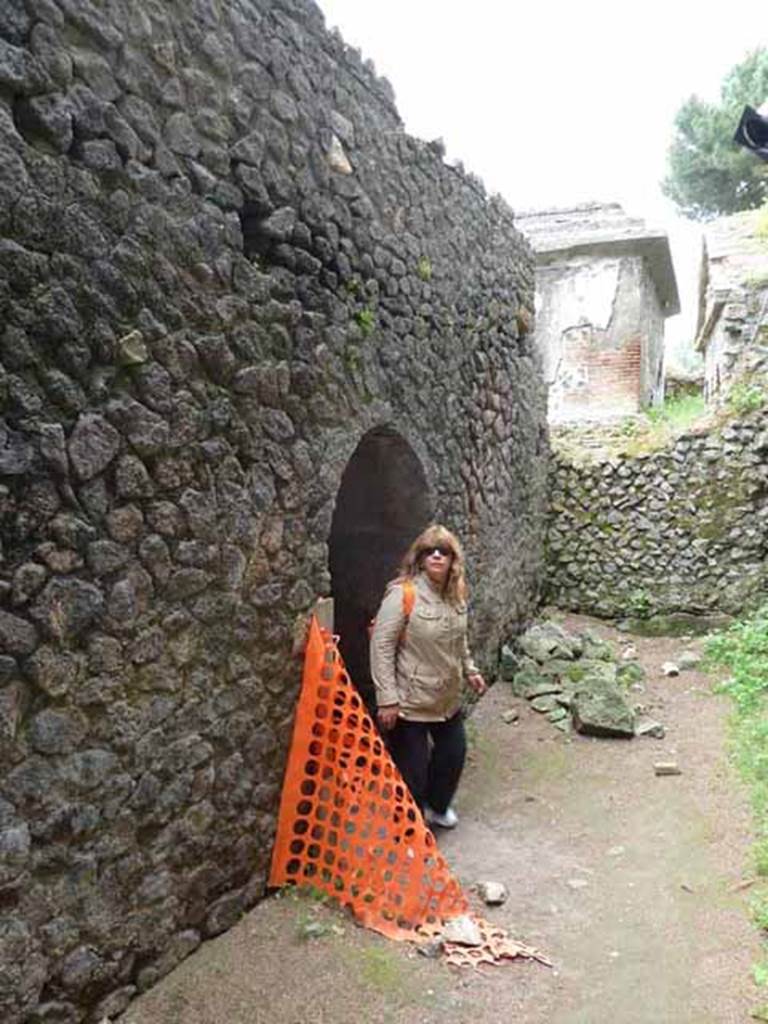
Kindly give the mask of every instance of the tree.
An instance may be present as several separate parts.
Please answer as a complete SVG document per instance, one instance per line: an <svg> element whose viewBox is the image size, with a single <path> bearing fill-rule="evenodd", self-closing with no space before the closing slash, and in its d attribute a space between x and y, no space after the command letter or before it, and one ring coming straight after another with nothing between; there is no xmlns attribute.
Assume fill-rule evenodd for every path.
<svg viewBox="0 0 768 1024"><path fill-rule="evenodd" d="M715 106L692 95L682 106L675 117L675 136L668 152L668 173L662 184L662 192L672 200L684 216L697 220L759 207L768 199L768 168L750 152L732 141L744 105L758 106L768 99L768 49L762 48L751 53L727 74L721 86L721 102Z"/></svg>

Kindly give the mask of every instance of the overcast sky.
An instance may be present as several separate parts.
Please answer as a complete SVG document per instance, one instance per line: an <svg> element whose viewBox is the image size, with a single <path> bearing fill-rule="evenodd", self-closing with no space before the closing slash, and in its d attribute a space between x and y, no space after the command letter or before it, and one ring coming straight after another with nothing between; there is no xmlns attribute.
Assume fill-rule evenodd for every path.
<svg viewBox="0 0 768 1024"><path fill-rule="evenodd" d="M691 93L716 101L723 76L751 50L768 44L768 0L735 0L712 7L677 0L650 0L631 4L617 0L530 0L526 2L421 0L318 0L329 27L338 26L346 42L360 49L392 83L407 132L425 139L444 138L448 160L459 159L518 210L565 206L590 200L619 201L628 213L670 230L680 286L689 315L668 321L668 334L677 339L690 333L692 273L700 230L679 222L659 190L676 110ZM756 107L766 97L753 97Z"/></svg>

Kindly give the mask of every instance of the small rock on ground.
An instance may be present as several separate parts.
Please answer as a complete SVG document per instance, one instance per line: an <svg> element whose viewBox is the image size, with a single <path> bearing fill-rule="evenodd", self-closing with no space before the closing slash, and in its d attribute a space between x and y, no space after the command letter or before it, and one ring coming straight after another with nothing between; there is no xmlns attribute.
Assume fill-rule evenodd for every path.
<svg viewBox="0 0 768 1024"><path fill-rule="evenodd" d="M662 776L681 775L682 771L676 762L658 762L654 764L654 771L657 776Z"/></svg>
<svg viewBox="0 0 768 1024"><path fill-rule="evenodd" d="M480 897L486 904L491 906L500 905L504 903L508 897L508 892L506 887L503 883L492 881L486 881L478 883L478 893Z"/></svg>

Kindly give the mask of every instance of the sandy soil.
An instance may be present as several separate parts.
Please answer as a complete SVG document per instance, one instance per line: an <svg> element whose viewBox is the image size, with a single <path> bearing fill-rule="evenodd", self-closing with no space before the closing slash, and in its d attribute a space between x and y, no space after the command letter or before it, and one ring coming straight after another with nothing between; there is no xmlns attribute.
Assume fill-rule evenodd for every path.
<svg viewBox="0 0 768 1024"><path fill-rule="evenodd" d="M347 918L306 898L284 895L264 901L228 933L208 943L124 1013L123 1024L413 1024L523 1021L527 1024L743 1024L762 999L751 981L750 964L760 956L759 938L748 920L750 823L746 795L727 763L724 745L727 702L711 694L712 679L694 670L663 678L660 664L697 645L677 640L632 638L648 674L644 692L632 695L668 730L665 739L599 740L561 734L499 682L484 699L471 719L472 754L458 798L459 828L440 836L440 846L468 890L485 879L505 882L511 895L501 908L481 908L484 916L507 927L513 936L549 954L553 969L525 961L461 972L359 928ZM566 628L592 627L617 644L624 636L584 618L569 617ZM656 761L678 761L682 775L658 778L652 769ZM519 707L519 723L504 724L502 711ZM320 935L306 939L308 922Z"/></svg>

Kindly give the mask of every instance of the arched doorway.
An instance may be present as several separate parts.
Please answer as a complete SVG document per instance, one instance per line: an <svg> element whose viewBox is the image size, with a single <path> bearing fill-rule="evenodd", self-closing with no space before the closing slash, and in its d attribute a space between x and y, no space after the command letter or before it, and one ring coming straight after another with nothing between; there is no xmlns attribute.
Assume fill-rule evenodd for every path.
<svg viewBox="0 0 768 1024"><path fill-rule="evenodd" d="M369 670L367 625L377 610L386 584L395 575L398 564L409 544L431 520L433 511L427 482L421 463L411 447L393 428L378 427L364 435L351 457L343 474L333 516L329 544L329 558L334 606L335 631L340 637L340 650L349 673L369 708L374 706L374 692Z"/></svg>

